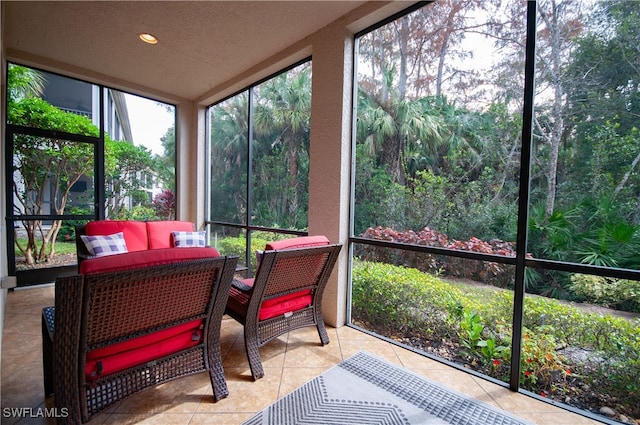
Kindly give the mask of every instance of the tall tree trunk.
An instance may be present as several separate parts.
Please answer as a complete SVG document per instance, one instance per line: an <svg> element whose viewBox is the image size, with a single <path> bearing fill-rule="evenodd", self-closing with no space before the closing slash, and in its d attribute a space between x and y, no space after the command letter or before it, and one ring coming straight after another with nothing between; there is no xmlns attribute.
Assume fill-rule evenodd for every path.
<svg viewBox="0 0 640 425"><path fill-rule="evenodd" d="M378 52L378 61L380 68L380 73L384 80L385 71L385 56L383 43L384 39L382 35L381 28L376 31L378 38L377 48ZM383 82L381 89L381 97L384 103L388 100L389 95L388 88L385 81ZM375 81L375 62L372 66L372 71L373 81Z"/></svg>
<svg viewBox="0 0 640 425"><path fill-rule="evenodd" d="M400 135L396 133L396 135L385 139L382 155L382 161L386 166L388 171L392 177L393 181L403 186L406 184L406 179L402 160L404 155L403 141Z"/></svg>
<svg viewBox="0 0 640 425"><path fill-rule="evenodd" d="M616 196L625 186L633 171L636 167L640 161L640 152L634 159L629 169L624 175L622 179L616 188L614 192Z"/></svg>
<svg viewBox="0 0 640 425"><path fill-rule="evenodd" d="M436 97L440 97L442 93L442 89L444 66L449 49L449 43L451 35L455 30L454 18L460 10L460 5L452 2L445 22L443 40L439 54L437 71L436 86Z"/></svg>
<svg viewBox="0 0 640 425"><path fill-rule="evenodd" d="M550 56L548 62L548 70L554 95L552 110L552 128L547 140L549 144L549 162L547 170L547 193L545 207L545 213L548 218L554 212L557 187L557 176L559 149L564 125L563 114L563 103L564 90L561 78L561 42L561 31L558 14L559 14L558 6L555 1L551 1L552 12L550 17L547 13L541 12L540 14L550 33Z"/></svg>
<svg viewBox="0 0 640 425"><path fill-rule="evenodd" d="M289 214L295 214L298 207L298 194L299 190L298 183L298 156L297 147L293 136L290 136L289 147L286 154L289 159L289 184L292 189L292 198L288 200L288 206L287 210ZM293 227L293 222L289 224Z"/></svg>
<svg viewBox="0 0 640 425"><path fill-rule="evenodd" d="M400 53L400 70L398 92L399 100L403 100L405 96L406 92L406 86L408 77L407 64L408 47L409 27L409 19L406 15L405 17L401 19L401 24L399 33Z"/></svg>

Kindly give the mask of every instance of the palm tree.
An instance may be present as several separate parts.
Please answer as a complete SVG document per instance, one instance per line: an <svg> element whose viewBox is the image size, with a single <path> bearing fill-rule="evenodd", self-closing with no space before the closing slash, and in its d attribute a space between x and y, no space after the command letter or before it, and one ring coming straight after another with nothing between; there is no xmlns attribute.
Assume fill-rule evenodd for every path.
<svg viewBox="0 0 640 425"><path fill-rule="evenodd" d="M307 187L308 174L304 171L307 167L310 131L311 99L311 71L310 64L306 63L300 67L281 74L265 83L256 89L254 121L255 138L261 142L256 144L256 151L260 150L266 153L278 148L282 152L288 178L287 188L282 190L288 194L285 204L282 218L288 217L287 222L293 225L301 219L301 212L306 210L302 204L302 199Z"/></svg>
<svg viewBox="0 0 640 425"><path fill-rule="evenodd" d="M7 79L8 95L10 101L17 101L24 98L33 97L39 97L42 95L44 88L45 78L43 74L33 69L9 63Z"/></svg>
<svg viewBox="0 0 640 425"><path fill-rule="evenodd" d="M421 151L428 160L435 158L444 140L444 123L438 114L434 114L432 109L426 109L423 100L410 100L402 98L393 85L393 70L388 70L385 74L384 82L385 90L380 90L376 93L359 89L358 102L357 143L366 145L369 154L377 156L378 165L383 166L392 177L393 181L404 186L406 182L406 166L409 156L414 156L417 151Z"/></svg>
<svg viewBox="0 0 640 425"><path fill-rule="evenodd" d="M210 147L212 188L212 218L228 221L243 222L246 215L247 204L245 187L247 174L248 110L248 96L246 92L217 105L211 109L211 143Z"/></svg>

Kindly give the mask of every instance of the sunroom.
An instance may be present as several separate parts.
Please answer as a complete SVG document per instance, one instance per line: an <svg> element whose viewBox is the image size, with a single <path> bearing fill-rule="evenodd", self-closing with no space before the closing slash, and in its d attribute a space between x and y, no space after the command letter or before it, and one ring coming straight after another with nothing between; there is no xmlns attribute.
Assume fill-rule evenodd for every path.
<svg viewBox="0 0 640 425"><path fill-rule="evenodd" d="M634 2L579 2L553 0L502 5L499 1L467 2L2 2L2 217L0 273L4 335L25 313L13 305L33 306L51 299L50 283L65 243L65 229L94 218L176 219L192 221L224 255L238 255L245 275L255 273L255 252L272 240L304 235L322 235L344 246L323 300L324 319L342 348L338 361L355 345L382 344L416 369L450 370L472 387L492 386L526 399L541 413L518 408L512 411L535 423L630 422L640 419L640 257L638 93L638 5ZM62 210L49 190L44 208L32 200L33 186L13 168L30 157L23 138L54 139L60 133L88 158L76 181L64 178L72 197ZM67 130L24 119L24 107L36 96L68 114L86 108L91 116L85 129ZM25 268L24 234L61 223L54 242ZM314 338L295 332L266 354L287 365L280 355ZM24 355L5 337L2 346L3 383L8 362ZM126 174L122 146L134 145L144 157ZM149 123L135 117L136 101L162 113ZM21 75L46 81L31 94L19 89ZM229 331L227 367L239 367L232 356L237 353L235 329ZM145 415L142 398L119 411ZM140 133L160 132L154 146L142 144ZM47 278L26 279L24 270L39 269ZM243 391L255 391L259 383L241 382ZM139 39L143 32L157 37L153 45ZM322 349L312 346L307 356L323 356ZM40 249L47 234L33 232ZM178 403L161 410L179 412Z"/></svg>

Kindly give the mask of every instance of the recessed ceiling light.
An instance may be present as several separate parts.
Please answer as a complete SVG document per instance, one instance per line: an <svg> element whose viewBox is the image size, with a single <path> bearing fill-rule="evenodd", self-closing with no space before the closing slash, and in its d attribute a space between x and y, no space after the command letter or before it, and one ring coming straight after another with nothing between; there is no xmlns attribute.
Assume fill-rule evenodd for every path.
<svg viewBox="0 0 640 425"><path fill-rule="evenodd" d="M140 35L139 33L139 38L143 41L150 44L156 44L158 43L158 39L153 35L149 33L141 33Z"/></svg>

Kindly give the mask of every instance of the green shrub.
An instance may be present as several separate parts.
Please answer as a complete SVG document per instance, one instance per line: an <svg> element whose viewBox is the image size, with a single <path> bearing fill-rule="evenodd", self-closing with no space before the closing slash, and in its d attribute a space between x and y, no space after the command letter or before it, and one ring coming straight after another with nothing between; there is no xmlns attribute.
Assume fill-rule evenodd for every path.
<svg viewBox="0 0 640 425"><path fill-rule="evenodd" d="M640 282L632 280L619 279L607 277L581 274L572 274L571 279L572 284L571 288L577 296L590 303L596 304L628 311L636 312L640 313Z"/></svg>
<svg viewBox="0 0 640 425"><path fill-rule="evenodd" d="M60 230L57 236L57 241L62 242L70 242L75 243L75 228L80 226L84 226L88 220L85 219L81 220L63 220ZM69 207L65 213L77 215L90 214L92 210L71 206L73 207Z"/></svg>
<svg viewBox="0 0 640 425"><path fill-rule="evenodd" d="M377 327L384 327L388 329L419 330L435 335L445 336L451 332L448 320L449 311L459 310L457 303L463 297L459 290L419 270L373 262L365 262L355 260L353 268L352 313L354 318Z"/></svg>
<svg viewBox="0 0 640 425"><path fill-rule="evenodd" d="M238 237L227 237L219 239L216 244L216 248L224 255L234 255L244 259L245 254L246 240L243 235Z"/></svg>
<svg viewBox="0 0 640 425"><path fill-rule="evenodd" d="M129 209L125 209L121 211L117 218L124 220L136 220L140 221L153 220L157 218L155 212L153 208L141 205L137 205Z"/></svg>

